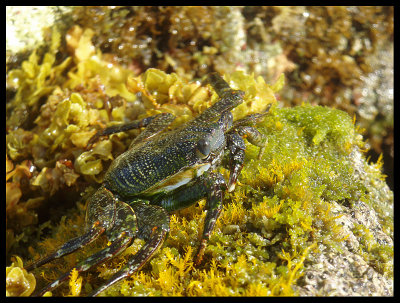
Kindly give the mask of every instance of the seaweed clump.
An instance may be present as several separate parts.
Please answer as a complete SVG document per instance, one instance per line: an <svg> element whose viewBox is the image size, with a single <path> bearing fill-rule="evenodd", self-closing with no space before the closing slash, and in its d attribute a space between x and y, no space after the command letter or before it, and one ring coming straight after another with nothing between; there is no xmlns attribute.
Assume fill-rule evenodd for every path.
<svg viewBox="0 0 400 303"><path fill-rule="evenodd" d="M11 264L11 266L6 268L6 296L29 296L34 290L36 285L36 281L34 276L31 272L29 275L23 267L23 263L21 259L17 255L16 262Z"/></svg>

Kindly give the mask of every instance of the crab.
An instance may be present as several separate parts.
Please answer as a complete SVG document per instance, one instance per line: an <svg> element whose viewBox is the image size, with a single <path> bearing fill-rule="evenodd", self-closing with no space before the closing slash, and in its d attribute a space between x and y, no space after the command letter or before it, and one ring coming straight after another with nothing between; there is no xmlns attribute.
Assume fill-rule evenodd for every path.
<svg viewBox="0 0 400 303"><path fill-rule="evenodd" d="M207 199L206 206L207 212L201 239L195 259L195 265L201 263L208 240L222 209L224 192L234 190L237 179L243 166L246 147L244 137L252 144L260 147L259 158L265 147L265 138L254 126L267 114L269 107L264 113L252 114L234 122L231 110L243 102L244 91L232 89L218 73L209 74L202 84L210 84L217 93L219 98L217 102L191 121L172 130L166 129L176 117L169 113L163 113L121 125L110 127L98 132L91 140L92 143L103 136L132 129L145 128L131 143L128 150L113 161L105 175L103 183L88 200L85 221L85 232L80 236L72 239L64 244L55 251L26 267L28 271L73 252L97 239L100 235L105 234L111 244L80 262L72 269L35 294L40 295L57 287L68 278L72 270L83 272L119 254L131 244L136 237L146 240L140 250L128 260L127 264L100 287L92 292L89 296L96 296L115 283L132 275L143 267L162 245L169 231L170 213L177 210L188 207L203 198ZM228 182L216 170L221 164L226 154L230 173Z"/></svg>

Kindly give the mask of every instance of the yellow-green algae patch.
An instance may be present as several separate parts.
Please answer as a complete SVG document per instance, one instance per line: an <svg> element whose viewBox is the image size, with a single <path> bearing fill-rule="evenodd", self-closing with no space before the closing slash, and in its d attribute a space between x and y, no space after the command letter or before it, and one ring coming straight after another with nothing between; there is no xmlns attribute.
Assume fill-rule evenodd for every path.
<svg viewBox="0 0 400 303"><path fill-rule="evenodd" d="M340 250L340 245L349 235L343 234L341 225L335 221L342 215L331 211L331 200L349 206L362 198L368 200L368 191L363 182L355 177L352 151L363 146L360 136L355 132L352 120L345 112L329 108L304 105L292 108L273 108L266 118L257 128L267 136L267 148L261 160L257 160L258 148L248 144L246 161L235 192L226 195L224 209L207 246L203 263L199 267L194 266L193 261L205 216L203 201L196 205L172 215L170 235L157 255L138 273L106 291L102 295L154 296L253 295L296 295L293 286L302 275L305 261L311 252L318 253L324 246ZM83 276L82 295L97 287L119 269L144 242L137 240L129 251ZM391 247L368 244L372 235L359 226L353 231L366 248L365 254L369 261L379 262L382 274L390 274L391 266L385 266L394 255ZM50 280L55 277L54 270L59 274L75 264L76 254L68 264L46 266L35 271ZM62 236L69 225L61 225L57 234L60 239L59 244L73 236ZM86 249L84 254L91 254L101 247L95 245L90 249ZM55 294L68 294L66 289L55 291ZM78 258L84 258L81 251Z"/></svg>
<svg viewBox="0 0 400 303"><path fill-rule="evenodd" d="M11 263L11 266L6 268L6 296L29 296L34 290L36 285L36 281L34 276L32 273L28 273L23 267L23 263L20 257L16 256L16 262Z"/></svg>

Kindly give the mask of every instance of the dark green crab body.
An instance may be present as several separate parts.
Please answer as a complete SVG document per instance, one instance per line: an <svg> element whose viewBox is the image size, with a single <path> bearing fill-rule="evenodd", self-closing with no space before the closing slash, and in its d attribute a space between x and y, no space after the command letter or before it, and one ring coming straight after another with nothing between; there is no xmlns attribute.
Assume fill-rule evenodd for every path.
<svg viewBox="0 0 400 303"><path fill-rule="evenodd" d="M129 153L123 154L115 160L105 177L104 183L106 187L122 196L126 198L134 197L139 195L150 196L157 193L167 193L176 188L184 185L196 177L201 175L210 168L211 163L207 160L199 161L196 151L197 146L200 139L205 137L213 130L210 128L195 132L186 129L184 132L172 132L161 134L153 140L144 142L132 148ZM219 159L222 155L225 143L222 141L219 148L216 152L215 159Z"/></svg>
<svg viewBox="0 0 400 303"><path fill-rule="evenodd" d="M119 126L110 127L98 133L91 141L95 141L101 136L136 128L147 127L133 141L127 151L116 158L105 175L104 182L89 200L86 212L86 233L69 241L52 254L30 265L25 269L30 270L55 259L70 253L94 240L104 233L112 244L73 267L79 272L85 271L98 264L102 263L123 251L137 237L145 239L145 244L127 263L124 267L91 295L96 295L120 280L130 276L144 265L162 245L169 230L169 212L190 206L202 198L207 197L207 211L202 238L197 255L196 263L201 262L206 244L222 208L223 192L227 189L232 192L243 165L245 148L244 135L250 143L261 147L260 155L265 144L263 136L252 126L267 113L250 115L240 120L234 122L230 111L242 102L244 92L232 89L217 73L208 76L206 80L212 86L221 99L190 122L167 132L166 127L175 119L173 115L164 113ZM227 184L221 174L213 171L220 165L224 155L228 153L230 176ZM37 295L43 294L47 291L53 289L69 277L69 272L41 290Z"/></svg>

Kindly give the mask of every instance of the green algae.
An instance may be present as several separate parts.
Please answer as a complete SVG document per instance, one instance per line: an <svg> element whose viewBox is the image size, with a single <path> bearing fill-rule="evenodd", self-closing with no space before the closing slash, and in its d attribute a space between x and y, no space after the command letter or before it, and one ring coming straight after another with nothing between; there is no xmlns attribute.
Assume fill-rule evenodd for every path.
<svg viewBox="0 0 400 303"><path fill-rule="evenodd" d="M352 150L362 143L357 136L351 117L339 110L305 105L294 108L272 108L271 112L257 128L267 136L267 148L261 160L257 160L258 149L249 144L245 164L236 191L226 195L226 203L205 252L205 260L198 268L192 264L204 220L204 200L196 205L172 215L170 236L160 251L139 273L106 291L103 295L153 295L157 296L174 295L178 296L229 295L296 295L293 286L302 275L305 261L311 252L317 253L322 245L340 250L338 243L346 240L341 226L334 221L342 215L332 211L332 200L350 206L361 197L368 200L365 185L354 177L354 170L351 159ZM372 234L362 225L353 231L365 250L364 256L382 272L390 275L390 260L393 256L393 248L388 245L378 246ZM101 281L96 275L106 280L130 257L127 252L98 268L95 273L85 274L84 284L91 283L89 289L97 287ZM320 137L323 131L323 140L314 140L315 136Z"/></svg>

